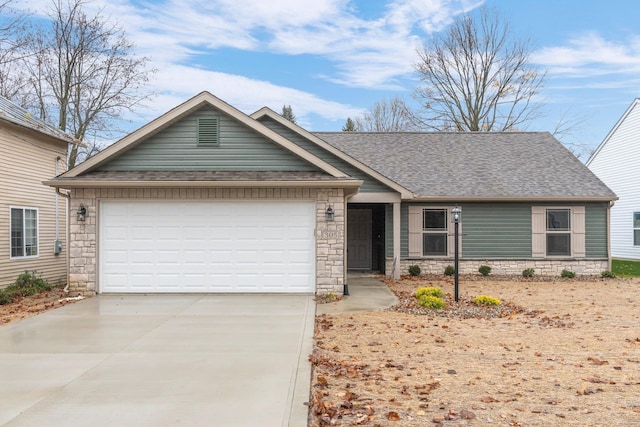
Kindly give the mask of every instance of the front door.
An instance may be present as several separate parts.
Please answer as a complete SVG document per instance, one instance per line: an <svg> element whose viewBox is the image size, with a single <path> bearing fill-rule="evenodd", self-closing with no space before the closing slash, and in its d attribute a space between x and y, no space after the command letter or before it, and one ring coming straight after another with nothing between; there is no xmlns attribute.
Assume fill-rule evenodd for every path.
<svg viewBox="0 0 640 427"><path fill-rule="evenodd" d="M349 209L347 223L347 269L371 270L372 266L372 212L370 209Z"/></svg>

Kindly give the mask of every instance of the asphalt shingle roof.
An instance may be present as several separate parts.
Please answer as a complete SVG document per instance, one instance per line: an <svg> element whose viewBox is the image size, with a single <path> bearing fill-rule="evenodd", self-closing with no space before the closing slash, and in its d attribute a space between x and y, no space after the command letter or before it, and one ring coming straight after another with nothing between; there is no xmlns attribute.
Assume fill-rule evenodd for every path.
<svg viewBox="0 0 640 427"><path fill-rule="evenodd" d="M526 132L510 133L494 132L472 133L396 133L316 132L316 136L410 190L419 197L502 198L616 198L615 194L557 140L549 132Z"/></svg>
<svg viewBox="0 0 640 427"><path fill-rule="evenodd" d="M74 142L73 138L69 135L44 121L34 116L28 111L18 106L4 97L0 97L0 120L5 120L10 122L42 133L70 143Z"/></svg>

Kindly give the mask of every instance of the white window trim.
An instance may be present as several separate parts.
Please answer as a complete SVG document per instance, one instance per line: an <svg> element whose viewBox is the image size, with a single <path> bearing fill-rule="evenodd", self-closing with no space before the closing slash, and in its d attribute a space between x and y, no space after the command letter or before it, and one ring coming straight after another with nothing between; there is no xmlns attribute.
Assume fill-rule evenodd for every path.
<svg viewBox="0 0 640 427"><path fill-rule="evenodd" d="M585 238L585 206L551 206L532 206L532 257L553 259L564 258L584 258L586 255ZM548 231L547 230L547 210L570 210L570 236L571 253L568 255L547 255L547 250L546 243ZM567 233L567 231L557 231L561 234ZM557 233L553 231L549 233Z"/></svg>
<svg viewBox="0 0 640 427"><path fill-rule="evenodd" d="M40 229L39 208L28 206L9 206L9 252L10 260L32 259L40 257L40 237L39 235ZM12 256L12 243L11 239L12 217L12 209L21 209L23 212L23 222L22 226L24 231L25 227L24 223L25 219L24 210L32 210L36 212L36 247L37 255ZM23 252L26 252L25 241L26 241L23 236Z"/></svg>
<svg viewBox="0 0 640 427"><path fill-rule="evenodd" d="M408 206L409 214L408 232L409 236L409 252L408 257L411 259L445 259L454 257L455 245L455 224L451 221L452 215L451 211L456 206L435 206L412 205ZM424 255L423 250L423 236L425 232L423 228L423 224L424 210L445 210L447 213L447 230L437 231L431 233L447 233L447 254L443 255ZM462 253L462 223L459 223L459 234L458 238L459 246L459 253Z"/></svg>

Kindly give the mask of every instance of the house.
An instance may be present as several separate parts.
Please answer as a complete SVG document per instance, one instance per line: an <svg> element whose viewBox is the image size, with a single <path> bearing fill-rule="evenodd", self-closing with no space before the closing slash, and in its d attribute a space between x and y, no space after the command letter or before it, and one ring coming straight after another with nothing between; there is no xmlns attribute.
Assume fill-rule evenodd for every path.
<svg viewBox="0 0 640 427"><path fill-rule="evenodd" d="M347 270L378 270L396 278L406 273L409 265L419 264L425 272L442 272L453 260L451 209L462 208L460 272L476 272L480 264L489 264L496 273L520 273L525 268L534 268L538 274L558 274L566 268L581 274L598 274L609 267L608 212L615 195L549 133L310 133L266 107L248 116L205 91L134 132L78 166L45 184L70 190L70 287L77 292L188 292L343 293Z"/></svg>
<svg viewBox="0 0 640 427"><path fill-rule="evenodd" d="M72 138L48 124L34 117L27 111L0 96L0 175L2 183L0 187L0 254L0 288L15 282L18 275L26 271L33 271L52 284L64 284L67 280L67 267L66 246L67 224L66 220L67 200L50 187L44 186L42 182L66 170L67 145L73 142Z"/></svg>
<svg viewBox="0 0 640 427"><path fill-rule="evenodd" d="M602 181L618 195L619 199L612 208L610 221L611 233L611 253L614 258L631 259L640 259L640 188L637 184L640 180L640 115L640 98L636 98L590 157L586 164Z"/></svg>

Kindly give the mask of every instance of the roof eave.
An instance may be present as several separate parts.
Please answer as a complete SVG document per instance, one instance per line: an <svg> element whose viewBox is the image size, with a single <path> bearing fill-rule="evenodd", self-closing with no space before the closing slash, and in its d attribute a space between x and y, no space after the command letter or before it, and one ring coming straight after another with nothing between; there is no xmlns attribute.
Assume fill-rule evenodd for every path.
<svg viewBox="0 0 640 427"><path fill-rule="evenodd" d="M472 196L463 196L459 197L451 196L417 196L409 201L415 202L447 202L451 203L470 202L550 202L556 203L569 202L609 202L618 200L618 196L561 196L511 197Z"/></svg>
<svg viewBox="0 0 640 427"><path fill-rule="evenodd" d="M130 181L122 180L108 180L56 179L41 182L45 185L56 188L70 189L75 188L184 188L188 187L207 188L240 188L240 187L251 188L352 188L357 190L363 184L363 180L330 180L326 181L304 180L285 180L279 181L257 180L224 180L219 181L191 180L175 180L171 181L159 180L148 181L142 180L134 180Z"/></svg>

